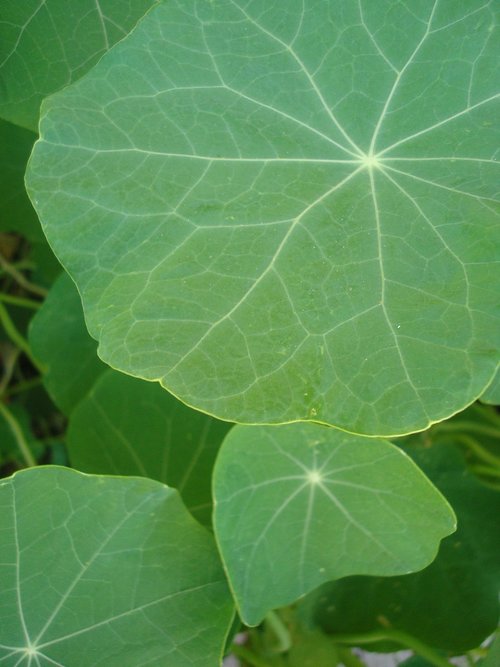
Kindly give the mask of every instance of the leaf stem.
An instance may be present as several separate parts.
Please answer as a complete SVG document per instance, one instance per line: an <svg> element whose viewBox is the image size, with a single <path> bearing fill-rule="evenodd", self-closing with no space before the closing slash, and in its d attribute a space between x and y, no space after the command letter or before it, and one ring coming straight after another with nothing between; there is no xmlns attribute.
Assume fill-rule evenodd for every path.
<svg viewBox="0 0 500 667"><path fill-rule="evenodd" d="M272 667L269 663L263 660L247 648L241 645L233 644L231 648L231 652L237 657L244 659L248 663L254 667Z"/></svg>
<svg viewBox="0 0 500 667"><path fill-rule="evenodd" d="M29 344L16 328L7 310L0 300L0 321L10 339L19 349L23 351L36 369L43 373L45 369L34 357L31 351Z"/></svg>
<svg viewBox="0 0 500 667"><path fill-rule="evenodd" d="M476 474L490 476L500 478L500 469L496 468L492 468L488 466L484 465L476 465L470 467L470 470Z"/></svg>
<svg viewBox="0 0 500 667"><path fill-rule="evenodd" d="M365 663L356 655L349 649L342 646L339 650L339 654L340 662L346 667L366 667Z"/></svg>
<svg viewBox="0 0 500 667"><path fill-rule="evenodd" d="M17 420L9 409L0 401L0 412L9 426L18 446L20 452L25 462L27 467L33 467L37 465L36 461L33 456L18 421Z"/></svg>
<svg viewBox="0 0 500 667"><path fill-rule="evenodd" d="M17 306L22 307L33 309L39 309L42 303L32 300L21 297L17 297L9 294L0 293L0 301Z"/></svg>
<svg viewBox="0 0 500 667"><path fill-rule="evenodd" d="M39 296L46 297L49 291L37 285L28 280L24 275L8 262L4 258L0 253L0 265L4 271L8 274L22 287L28 291Z"/></svg>
<svg viewBox="0 0 500 667"><path fill-rule="evenodd" d="M266 621L273 631L278 641L277 652L281 653L289 650L292 644L290 634L286 626L276 612L270 611L266 616Z"/></svg>
<svg viewBox="0 0 500 667"><path fill-rule="evenodd" d="M9 343L5 350L1 350L4 372L0 382L0 397L5 394L12 377L14 370L20 351L17 347L11 346Z"/></svg>
<svg viewBox="0 0 500 667"><path fill-rule="evenodd" d="M5 393L9 397L23 392L33 388L40 385L43 381L41 376L37 376L28 380L22 381L13 386L8 388Z"/></svg>
<svg viewBox="0 0 500 667"><path fill-rule="evenodd" d="M434 434L445 432L451 433L463 431L467 431L495 438L498 438L500 434L500 430L494 427L476 423L475 421L461 420L455 420L448 423L442 423L434 426L432 430Z"/></svg>
<svg viewBox="0 0 500 667"><path fill-rule="evenodd" d="M413 636L402 631L390 629L368 632L364 634L342 635L333 635L332 639L336 642L344 644L359 645L382 641L393 641L412 650L436 667L450 667L451 663L447 660L439 655L434 649Z"/></svg>
<svg viewBox="0 0 500 667"><path fill-rule="evenodd" d="M497 468L500 468L500 458L490 452L476 441L475 439L465 434L457 434L456 441L466 446L480 460Z"/></svg>

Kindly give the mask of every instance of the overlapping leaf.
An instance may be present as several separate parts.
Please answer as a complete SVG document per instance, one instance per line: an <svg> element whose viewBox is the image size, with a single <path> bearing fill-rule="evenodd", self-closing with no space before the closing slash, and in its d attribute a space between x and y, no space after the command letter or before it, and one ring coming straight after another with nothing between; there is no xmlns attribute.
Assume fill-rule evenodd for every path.
<svg viewBox="0 0 500 667"><path fill-rule="evenodd" d="M80 299L74 284L67 275L63 275L54 285L42 307L31 322L30 341L34 353L47 368L44 384L56 403L70 416L67 443L71 463L76 469L89 473L144 476L161 481L179 490L190 511L203 523L211 523L211 473L216 453L230 425L189 409L155 383L147 383L106 368L97 358L95 341L89 336L85 326Z"/></svg>
<svg viewBox="0 0 500 667"><path fill-rule="evenodd" d="M151 11L128 38L111 50L88 76L48 101L29 176L30 191L52 245L80 286L92 335L100 340L102 357L114 366L141 377L158 380L187 403L224 418L244 422L324 421L362 433L393 434L419 429L454 412L481 394L495 373L498 328L492 316L498 290L493 286L498 184L495 124L498 102L494 72L495 3L476 0L463 4L426 0L411 10L405 3L331 2L260 0L187 1L167 2Z"/></svg>
<svg viewBox="0 0 500 667"><path fill-rule="evenodd" d="M179 490L189 510L203 523L209 524L211 519L211 474L217 451L231 425L190 409L163 390L158 384L135 379L109 369L99 379L72 413L68 433L68 449L71 462L74 467L85 472L144 476L162 481Z"/></svg>
<svg viewBox="0 0 500 667"><path fill-rule="evenodd" d="M435 557L440 539L455 530L454 516L450 506L406 455L388 442L351 435L316 425L295 424L281 427L252 427L236 426L227 437L219 454L214 473L215 533L242 619L249 625L257 624L269 610L292 602L323 582L354 574L376 574L386 576L411 572L427 566Z"/></svg>
<svg viewBox="0 0 500 667"><path fill-rule="evenodd" d="M2 83L2 95L0 99L0 116L20 125L36 131L40 104L44 97L58 90L81 76L117 41L123 38L156 0L79 0L75 2L64 0L3 0L0 21L0 76Z"/></svg>
<svg viewBox="0 0 500 667"><path fill-rule="evenodd" d="M53 286L40 310L30 322L29 340L33 353L44 365L47 369L43 379L47 390L56 404L64 413L69 414L89 390L106 367L98 358L95 341L91 339L85 326L80 298L74 284L67 274L63 273Z"/></svg>
<svg viewBox="0 0 500 667"><path fill-rule="evenodd" d="M153 667L218 667L233 612L232 603L211 536L189 516L175 491L151 480L94 477L61 468L40 468L23 472L0 482L0 533L2 540L0 618L0 662L7 667L21 666L122 667L126 665L147 665Z"/></svg>
<svg viewBox="0 0 500 667"><path fill-rule="evenodd" d="M388 627L404 631L433 646L460 654L479 645L497 627L499 610L498 593L500 582L498 555L500 548L500 497L498 493L482 485L464 469L464 462L452 445L444 443L431 445L427 443L424 447L407 449L430 478L451 503L457 514L458 522L457 532L443 541L437 559L422 572L405 576L387 578L365 577L354 577L323 586L307 603L312 608L316 623L329 633L363 633Z"/></svg>
<svg viewBox="0 0 500 667"><path fill-rule="evenodd" d="M28 158L37 137L34 133L2 120L0 120L0 143L2 147L0 158L0 231L15 232L22 233L32 241L37 241L43 236L38 219L24 188L24 174Z"/></svg>

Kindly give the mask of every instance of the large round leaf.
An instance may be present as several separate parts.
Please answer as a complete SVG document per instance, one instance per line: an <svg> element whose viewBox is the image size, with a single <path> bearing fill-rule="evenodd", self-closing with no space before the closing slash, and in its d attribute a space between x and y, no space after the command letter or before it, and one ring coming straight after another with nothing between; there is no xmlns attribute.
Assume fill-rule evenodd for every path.
<svg viewBox="0 0 500 667"><path fill-rule="evenodd" d="M25 471L0 482L0 533L2 540L2 555L0 567L0 663L6 667L25 666L117 667L141 665L152 667L218 667L233 614L232 603L211 536L190 517L175 491L151 480L93 477L67 469L50 467Z"/></svg>
<svg viewBox="0 0 500 667"><path fill-rule="evenodd" d="M440 540L455 530L455 517L447 502L406 455L387 441L366 438L311 424L294 424L277 427L236 426L226 438L219 454L214 472L215 534L242 619L249 625L258 624L269 610L292 602L323 582L355 574L375 574L387 576L412 572L426 567L435 557Z"/></svg>
<svg viewBox="0 0 500 667"><path fill-rule="evenodd" d="M493 3L425 0L414 7L397 1L309 0L221 0L217 2L186 0L165 3L154 10L81 81L47 101L29 175L30 192L55 251L80 286L91 334L100 341L100 355L111 365L141 377L158 380L187 403L226 419L248 423L305 420L329 422L360 433L395 434L420 429L457 411L481 394L494 375L498 327L492 317L498 291L493 285L499 172L495 161L497 117Z"/></svg>

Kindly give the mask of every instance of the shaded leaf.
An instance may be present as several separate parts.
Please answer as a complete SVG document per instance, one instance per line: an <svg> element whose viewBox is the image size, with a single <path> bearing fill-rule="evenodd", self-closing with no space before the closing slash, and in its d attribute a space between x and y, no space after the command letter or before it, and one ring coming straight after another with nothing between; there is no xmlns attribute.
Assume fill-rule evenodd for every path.
<svg viewBox="0 0 500 667"><path fill-rule="evenodd" d="M0 231L16 232L25 236L31 241L43 242L44 238L37 215L27 195L24 185L24 175L28 159L37 135L32 132L19 127L0 119L0 144L2 148L0 155ZM17 3L20 7L23 3Z"/></svg>
<svg viewBox="0 0 500 667"><path fill-rule="evenodd" d="M225 440L218 457L214 473L214 522L216 537L242 619L247 624L256 625L269 610L292 602L323 582L355 574L394 575L418 570L429 564L435 557L440 539L454 531L455 519L450 506L406 455L387 441L360 437L315 425L296 424L282 427L234 427Z"/></svg>
<svg viewBox="0 0 500 667"><path fill-rule="evenodd" d="M123 38L147 10L154 5L156 0L79 0L75 3L64 0L3 0L0 27L0 76L2 84L2 94L0 104L0 116L15 123L33 130L37 129L40 104L43 98L70 83L81 76L117 41Z"/></svg>
<svg viewBox="0 0 500 667"><path fill-rule="evenodd" d="M211 472L219 446L231 425L190 409L163 390L157 383L147 383L107 369L101 376L73 412L70 420L67 444L72 465L83 472L144 476L162 481L179 490L188 508L203 523L211 523Z"/></svg>
<svg viewBox="0 0 500 667"><path fill-rule="evenodd" d="M84 320L80 297L74 284L67 274L62 274L54 284L42 306L30 323L29 340L34 356L48 368L43 378L45 387L56 404L65 414L69 414L80 400L85 396L97 378L107 368L97 357L95 341L88 334Z"/></svg>
<svg viewBox="0 0 500 667"><path fill-rule="evenodd" d="M428 644L458 654L478 646L496 628L499 611L498 594L500 579L498 556L500 549L500 494L484 486L466 470L463 459L451 444L439 443L422 447L408 447L408 451L452 505L458 517L458 531L443 541L436 560L422 572L395 578L354 577L326 585L311 597L307 604L312 606L315 621L323 630L334 633L363 633L388 627L407 632ZM353 600L362 600L362 604L353 604Z"/></svg>
<svg viewBox="0 0 500 667"><path fill-rule="evenodd" d="M29 189L53 248L80 286L91 334L100 341L101 357L115 367L142 378L158 380L188 404L225 419L247 423L309 420L330 423L355 432L386 435L412 432L451 415L479 396L495 375L499 326L493 318L498 293L494 236L498 225L497 94L494 5L478 0L458 4L426 0L411 8L395 0L382 3L297 1L259 0L181 1L160 4L80 82L48 100L29 174Z"/></svg>
<svg viewBox="0 0 500 667"><path fill-rule="evenodd" d="M165 667L219 666L225 638L233 616L232 604L212 539L187 513L175 491L151 480L93 477L62 468L51 467L27 470L0 482L0 529L3 544L0 577L2 596L0 603L0 659L6 667L36 663L41 667L69 665L73 667L122 667L126 664Z"/></svg>

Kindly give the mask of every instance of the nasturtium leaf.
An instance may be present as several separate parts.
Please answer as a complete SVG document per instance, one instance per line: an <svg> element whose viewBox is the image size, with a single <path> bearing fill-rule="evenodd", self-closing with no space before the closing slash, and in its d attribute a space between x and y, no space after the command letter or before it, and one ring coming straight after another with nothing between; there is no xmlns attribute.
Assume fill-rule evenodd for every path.
<svg viewBox="0 0 500 667"><path fill-rule="evenodd" d="M153 480L88 476L65 468L49 467L27 470L0 482L0 533L2 537L2 555L0 569L0 661L5 667L24 666L118 667L141 665L152 667L218 667L233 612L232 603L212 537L190 517L175 491Z"/></svg>
<svg viewBox="0 0 500 667"><path fill-rule="evenodd" d="M496 405L500 405L500 371L498 370L492 382L481 396L481 401L488 404Z"/></svg>
<svg viewBox="0 0 500 667"><path fill-rule="evenodd" d="M125 36L156 0L80 0L69 2L65 0L2 0L0 27L0 78L2 82L2 94L0 100L0 116L15 123L33 130L37 129L40 104L44 97L58 90L81 76L116 42Z"/></svg>
<svg viewBox="0 0 500 667"><path fill-rule="evenodd" d="M44 238L38 218L28 197L24 185L24 175L29 156L37 136L32 132L0 119L0 145L2 149L0 153L0 231L15 232L22 234L32 241L38 241Z"/></svg>
<svg viewBox="0 0 500 667"><path fill-rule="evenodd" d="M128 37L110 51L87 76L47 101L28 177L29 190L53 248L80 286L91 334L100 341L100 354L110 365L143 378L157 380L188 404L225 419L246 423L309 420L335 424L353 432L389 435L422 429L464 407L483 392L495 373L497 346L495 246L499 173L495 159L498 142L494 3L475 0L465 3L424 0L411 8L400 2L282 0L172 0L154 8Z"/></svg>
<svg viewBox="0 0 500 667"><path fill-rule="evenodd" d="M43 379L45 387L56 404L64 413L69 414L80 400L87 394L97 378L107 368L97 357L95 341L90 337L85 325L81 301L77 289L68 275L63 273L54 284L41 308L33 318L30 325L29 340L33 354L47 369Z"/></svg>
<svg viewBox="0 0 500 667"><path fill-rule="evenodd" d="M330 633L364 633L389 627L407 632L424 642L444 650L459 654L477 646L495 630L498 622L499 608L498 595L500 583L500 494L480 483L466 470L463 459L452 445L445 443L427 444L419 447L409 446L407 450L436 486L448 499L456 512L458 521L457 533L443 540L437 557L431 565L419 573L389 578L367 577L352 577L323 586L304 603L320 627Z"/></svg>
<svg viewBox="0 0 500 667"><path fill-rule="evenodd" d="M449 505L406 454L387 441L356 436L314 424L293 424L279 427L236 426L227 436L219 453L214 472L215 534L242 620L249 625L256 625L269 610L290 603L324 582L354 574L396 575L422 569L435 557L441 539L455 530L455 517Z"/></svg>
<svg viewBox="0 0 500 667"><path fill-rule="evenodd" d="M190 409L165 391L156 383L148 383L108 369L99 379L71 415L67 439L70 460L74 467L85 472L144 476L162 481L179 490L188 509L203 523L209 523L211 515L211 474L215 458L220 445L231 425Z"/></svg>

